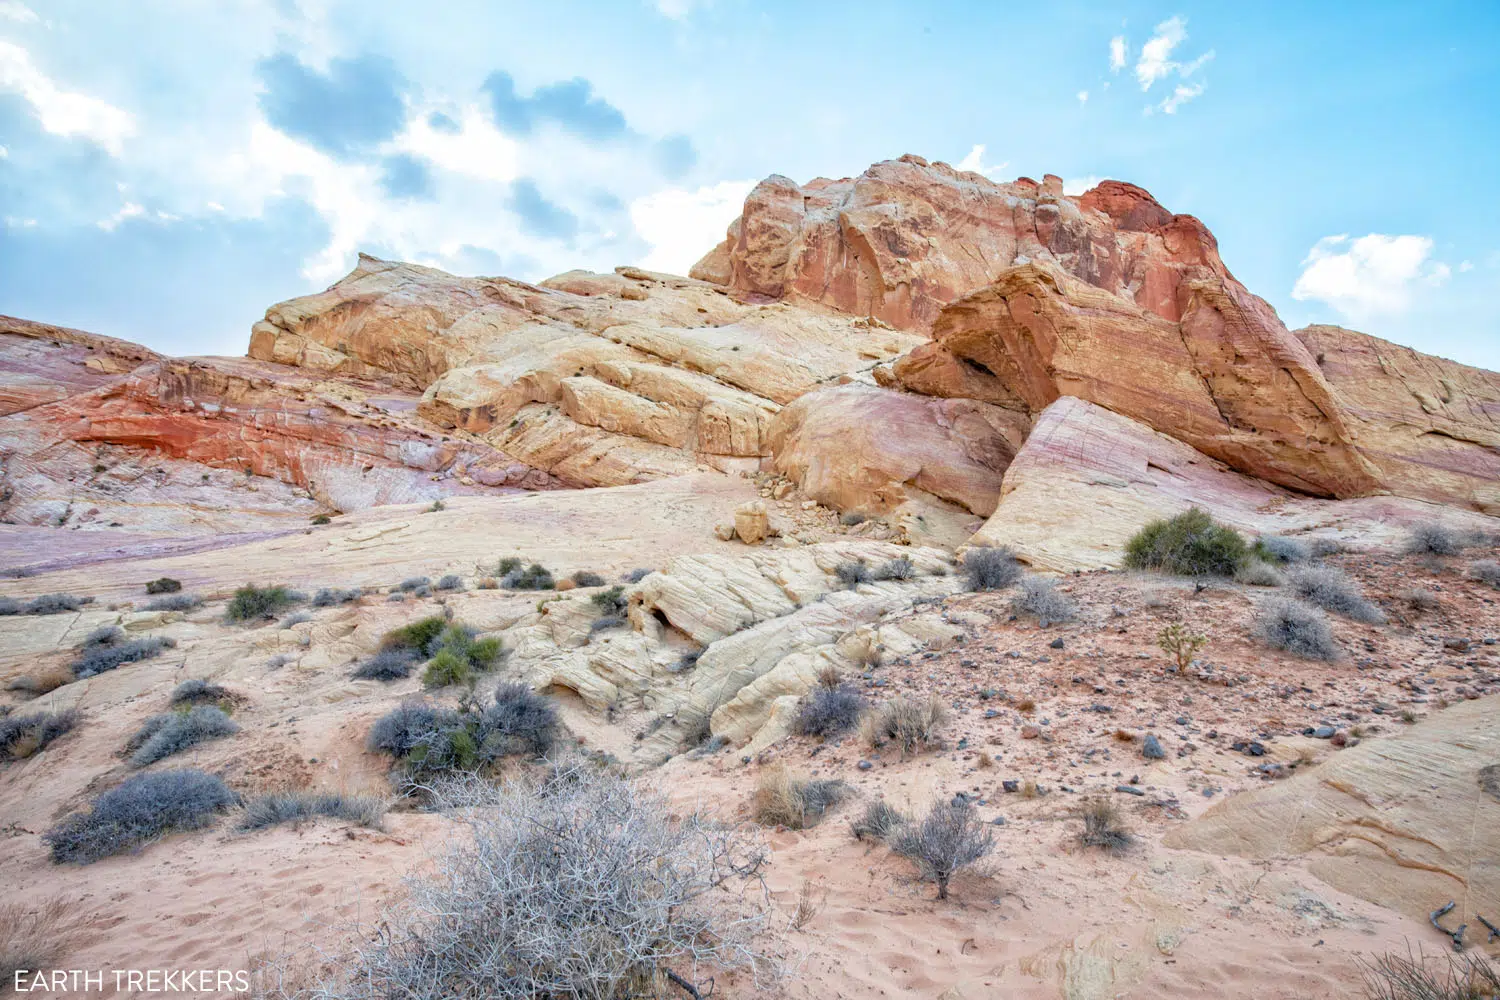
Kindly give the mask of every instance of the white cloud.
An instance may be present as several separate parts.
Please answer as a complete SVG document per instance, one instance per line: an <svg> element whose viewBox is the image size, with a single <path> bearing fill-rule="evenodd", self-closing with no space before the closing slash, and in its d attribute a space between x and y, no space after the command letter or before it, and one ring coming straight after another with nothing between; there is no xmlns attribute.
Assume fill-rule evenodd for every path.
<svg viewBox="0 0 1500 1000"><path fill-rule="evenodd" d="M36 23L39 19L35 12L18 0L0 0L0 19L10 20L19 23Z"/></svg>
<svg viewBox="0 0 1500 1000"><path fill-rule="evenodd" d="M1473 269L1473 265L1471 261L1466 259L1460 263L1457 270L1461 273L1469 272Z"/></svg>
<svg viewBox="0 0 1500 1000"><path fill-rule="evenodd" d="M691 266L710 249L722 240L729 223L741 212L744 200L756 182L750 180L736 181L731 180L692 191L681 189L667 189L635 199L629 204L629 215L636 230L653 248L638 264L647 269L685 275Z"/></svg>
<svg viewBox="0 0 1500 1000"><path fill-rule="evenodd" d="M499 182L509 182L518 176L518 144L498 130L477 106L469 106L460 115L460 131L452 133L432 128L426 114L415 115L410 121L405 132L393 142L397 149L429 160L439 167L474 178Z"/></svg>
<svg viewBox="0 0 1500 1000"><path fill-rule="evenodd" d="M698 6L707 6L707 0L654 0L653 6L663 16L673 20L685 20Z"/></svg>
<svg viewBox="0 0 1500 1000"><path fill-rule="evenodd" d="M1164 113L1169 115L1175 114L1178 107L1190 101L1203 93L1206 85L1200 83L1191 85L1178 85L1170 96L1163 100L1157 107Z"/></svg>
<svg viewBox="0 0 1500 1000"><path fill-rule="evenodd" d="M1292 298L1301 301L1321 301L1351 319L1364 320L1376 315L1400 313L1409 307L1414 292L1423 287L1435 287L1444 283L1452 272L1446 264L1429 260L1435 242L1426 236L1371 234L1352 240L1345 234L1320 239L1303 261L1304 268L1292 291Z"/></svg>
<svg viewBox="0 0 1500 1000"><path fill-rule="evenodd" d="M0 159L7 159L9 156L9 151L7 147L3 145L0 145Z"/></svg>
<svg viewBox="0 0 1500 1000"><path fill-rule="evenodd" d="M1064 179L1063 190L1065 195L1077 196L1098 185L1102 178L1095 175L1078 178Z"/></svg>
<svg viewBox="0 0 1500 1000"><path fill-rule="evenodd" d="M1009 166L1009 161L1004 161L998 164L984 165L983 158L987 147L982 144L976 144L962 160L955 165L955 169L977 172L993 180L1000 180L999 173Z"/></svg>
<svg viewBox="0 0 1500 1000"><path fill-rule="evenodd" d="M1110 68L1112 72L1117 72L1125 67L1127 60L1127 49L1125 36L1116 36L1110 40Z"/></svg>
<svg viewBox="0 0 1500 1000"><path fill-rule="evenodd" d="M33 65L29 53L19 46L0 40L0 91L19 93L31 106L43 129L49 133L65 137L80 136L95 142L116 157L120 155L124 140L136 132L133 115L90 95L65 91Z"/></svg>
<svg viewBox="0 0 1500 1000"><path fill-rule="evenodd" d="M1089 92L1086 90L1081 90L1076 95L1080 104L1086 104L1089 98Z"/></svg>
<svg viewBox="0 0 1500 1000"><path fill-rule="evenodd" d="M119 210L112 215L97 222L99 228L106 231L112 231L122 222L131 218L142 217L145 213L145 209L139 203L127 202Z"/></svg>
<svg viewBox="0 0 1500 1000"><path fill-rule="evenodd" d="M1147 90L1156 82L1166 76L1177 67L1170 59L1173 50L1187 38L1186 21L1179 16L1174 16L1156 26L1156 34L1145 43L1135 69L1137 78L1143 91Z"/></svg>

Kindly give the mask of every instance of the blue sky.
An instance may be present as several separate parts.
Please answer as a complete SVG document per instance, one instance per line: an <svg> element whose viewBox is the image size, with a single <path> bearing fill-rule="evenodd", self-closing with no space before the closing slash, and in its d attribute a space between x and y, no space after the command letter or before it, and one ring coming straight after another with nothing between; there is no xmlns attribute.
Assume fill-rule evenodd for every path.
<svg viewBox="0 0 1500 1000"><path fill-rule="evenodd" d="M999 179L1058 173L1076 190L1094 178L1116 177L1146 186L1167 208L1200 216L1217 234L1226 263L1292 325L1334 321L1468 363L1500 368L1500 213L1493 188L1500 149L1500 3L784 3L779 0L628 0L542 3L295 0L0 0L0 311L126 337L172 353L243 353L250 325L272 302L326 286L350 268L359 249L467 273L538 279L575 266L604 271L623 262L682 272L717 240L752 182L768 174L844 176L907 151L980 169Z"/></svg>

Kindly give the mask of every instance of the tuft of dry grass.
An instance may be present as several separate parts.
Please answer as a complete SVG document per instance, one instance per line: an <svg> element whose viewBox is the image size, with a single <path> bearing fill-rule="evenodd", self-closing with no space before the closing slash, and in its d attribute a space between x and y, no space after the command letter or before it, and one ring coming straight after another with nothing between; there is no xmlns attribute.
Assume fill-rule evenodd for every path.
<svg viewBox="0 0 1500 1000"><path fill-rule="evenodd" d="M1030 697L1025 697L1016 703L1015 707L1017 711L1023 714L1030 714L1036 710L1036 702Z"/></svg>
<svg viewBox="0 0 1500 1000"><path fill-rule="evenodd" d="M38 697L72 682L75 677L70 669L60 664L49 667L45 667L33 674L17 678L10 683L9 689L33 697Z"/></svg>
<svg viewBox="0 0 1500 1000"><path fill-rule="evenodd" d="M801 830L816 825L828 809L847 795L849 787L842 781L804 779L794 776L784 763L777 762L765 770L758 781L753 800L754 813L758 822L768 826L780 826L795 830Z"/></svg>
<svg viewBox="0 0 1500 1000"><path fill-rule="evenodd" d="M20 970L43 970L55 967L71 945L75 931L73 904L54 898L35 906L18 903L0 904L0 992L9 987L15 982L15 973Z"/></svg>
<svg viewBox="0 0 1500 1000"><path fill-rule="evenodd" d="M861 726L861 734L867 744L873 749L890 742L896 743L904 753L911 753L925 747L935 745L937 741L936 731L948 718L948 707L935 696L924 699L907 696L900 696L867 715Z"/></svg>
<svg viewBox="0 0 1500 1000"><path fill-rule="evenodd" d="M1036 781L1032 779L1027 779L1021 784L1020 794L1023 799L1032 799L1037 798L1040 794L1040 789Z"/></svg>
<svg viewBox="0 0 1500 1000"><path fill-rule="evenodd" d="M1110 853L1121 853L1134 843L1134 837L1123 827L1123 820L1117 807L1112 801L1101 796L1087 800L1078 812L1085 825L1078 835L1078 842L1085 847L1098 847Z"/></svg>
<svg viewBox="0 0 1500 1000"><path fill-rule="evenodd" d="M1129 732L1123 729L1116 729L1113 733L1113 739L1117 742L1125 744L1131 744L1135 742L1136 738L1135 734Z"/></svg>
<svg viewBox="0 0 1500 1000"><path fill-rule="evenodd" d="M977 756L976 761L976 767L982 769L988 769L994 767L994 759L987 751L980 751Z"/></svg>
<svg viewBox="0 0 1500 1000"><path fill-rule="evenodd" d="M1414 956L1386 955L1364 965L1365 995L1369 1000L1490 1000L1500 995L1500 969L1487 959L1478 955L1450 956L1435 971L1433 967L1437 960L1430 962L1420 953Z"/></svg>

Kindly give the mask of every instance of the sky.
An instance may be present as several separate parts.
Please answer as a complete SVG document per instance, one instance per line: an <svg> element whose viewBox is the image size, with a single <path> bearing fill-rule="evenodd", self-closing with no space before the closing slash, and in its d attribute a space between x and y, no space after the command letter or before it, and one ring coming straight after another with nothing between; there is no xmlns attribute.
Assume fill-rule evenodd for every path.
<svg viewBox="0 0 1500 1000"><path fill-rule="evenodd" d="M383 0L0 0L0 312L96 331L176 354L243 354L251 325L272 303L326 287L352 268L359 251L459 272L537 280L565 270L632 264L681 274L718 241L754 182L775 172L798 180L856 175L872 163L911 152L1007 179L1058 173L1075 194L1103 177L1140 183L1172 211L1196 214L1216 233L1226 265L1292 326L1334 322L1460 361L1500 370L1500 203L1494 192L1500 150L1500 3L884 2L685 0L387 2Z"/></svg>

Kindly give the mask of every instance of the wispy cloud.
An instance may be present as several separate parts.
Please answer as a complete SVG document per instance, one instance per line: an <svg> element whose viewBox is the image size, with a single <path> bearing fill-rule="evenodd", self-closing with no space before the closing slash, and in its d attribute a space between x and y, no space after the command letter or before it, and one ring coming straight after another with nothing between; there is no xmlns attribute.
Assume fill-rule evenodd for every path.
<svg viewBox="0 0 1500 1000"><path fill-rule="evenodd" d="M694 190L668 189L635 199L629 206L629 215L636 230L652 248L638 264L650 270L684 275L705 252L723 240L729 223L740 214L745 198L756 183L750 180L736 181L732 180Z"/></svg>
<svg viewBox="0 0 1500 1000"><path fill-rule="evenodd" d="M1064 195L1075 196L1081 195L1099 184L1102 179L1096 175L1089 175L1084 177L1072 178L1065 178L1063 184Z"/></svg>
<svg viewBox="0 0 1500 1000"><path fill-rule="evenodd" d="M1177 85L1172 94L1162 101L1157 107L1162 112L1169 115L1176 113L1178 107L1201 95L1205 89L1205 85L1201 83L1190 85Z"/></svg>
<svg viewBox="0 0 1500 1000"><path fill-rule="evenodd" d="M1109 64L1112 72L1118 72L1124 68L1127 62L1127 44L1124 36L1115 36L1109 42Z"/></svg>
<svg viewBox="0 0 1500 1000"><path fill-rule="evenodd" d="M21 23L36 23L39 19L36 13L23 3L18 0L0 0L0 19Z"/></svg>
<svg viewBox="0 0 1500 1000"><path fill-rule="evenodd" d="M999 180L1001 171L1005 170L1009 165L1009 161L1003 161L997 164L984 165L983 160L986 150L985 144L975 144L966 156L955 165L956 169L977 172L993 180Z"/></svg>
<svg viewBox="0 0 1500 1000"><path fill-rule="evenodd" d="M1403 313L1411 304L1414 293L1420 288L1440 286L1452 275L1447 264L1430 259L1435 242L1427 236L1371 234L1351 240L1346 233L1320 239L1303 261L1303 270L1291 293L1297 301L1321 301L1352 320L1361 321L1377 315Z"/></svg>
<svg viewBox="0 0 1500 1000"><path fill-rule="evenodd" d="M34 65L27 50L12 43L0 41L0 91L17 93L29 103L34 114L46 132L63 137L83 137L98 144L116 157L120 156L124 141L137 132L132 114L93 96L64 90Z"/></svg>
<svg viewBox="0 0 1500 1000"><path fill-rule="evenodd" d="M1080 104L1086 104L1089 98L1089 92L1086 90L1081 90L1077 92L1077 99Z"/></svg>

